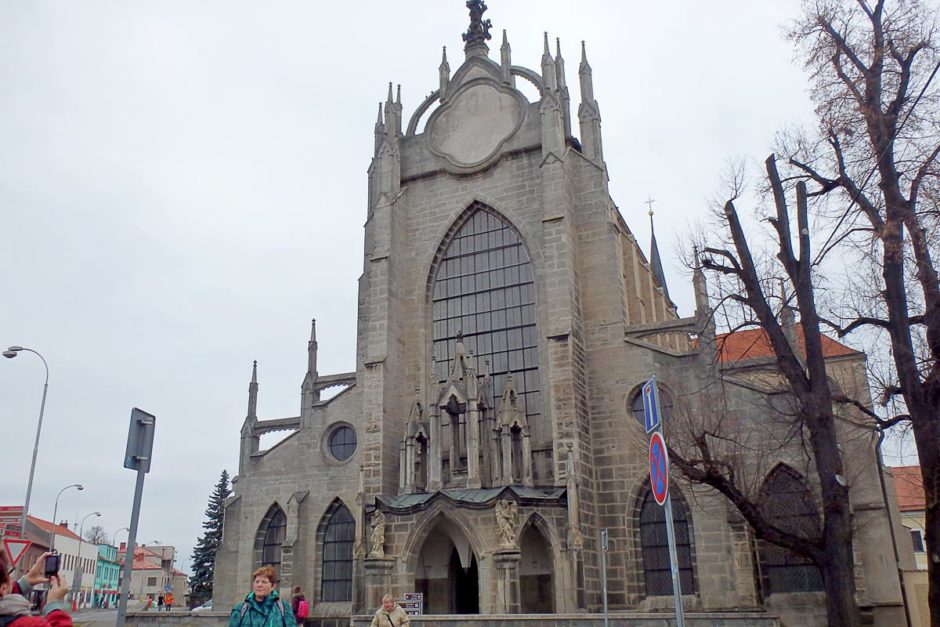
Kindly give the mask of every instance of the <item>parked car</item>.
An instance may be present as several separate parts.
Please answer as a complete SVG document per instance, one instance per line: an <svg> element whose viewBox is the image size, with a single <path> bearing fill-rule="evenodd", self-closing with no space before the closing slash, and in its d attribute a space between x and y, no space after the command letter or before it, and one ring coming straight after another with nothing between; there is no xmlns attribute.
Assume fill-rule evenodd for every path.
<svg viewBox="0 0 940 627"><path fill-rule="evenodd" d="M193 608L191 611L194 612L213 611L213 602L211 598L210 600L199 606Z"/></svg>

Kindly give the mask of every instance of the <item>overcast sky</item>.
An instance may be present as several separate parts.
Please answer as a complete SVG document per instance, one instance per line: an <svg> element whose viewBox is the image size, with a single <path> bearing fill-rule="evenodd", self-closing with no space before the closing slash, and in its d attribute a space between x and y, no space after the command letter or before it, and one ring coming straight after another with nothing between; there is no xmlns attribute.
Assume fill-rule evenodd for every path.
<svg viewBox="0 0 940 627"><path fill-rule="evenodd" d="M135 405L158 416L153 468L147 478L138 541L175 544L187 568L210 492L223 468L235 473L252 359L258 359L262 419L298 414L310 318L318 318L321 374L354 370L357 279L362 269L362 232L376 108L391 80L401 84L405 121L437 83L442 44L455 71L463 59L461 35L469 22L463 0L320 2L179 1L43 2L0 2L0 344L32 346L46 357L52 374L30 512L51 519L56 492L69 483L82 482L88 489L63 494L58 518L72 521L98 509L109 534L129 523L135 473L121 468L130 411ZM779 128L812 122L806 77L783 33L798 8L797 2L666 2L490 0L486 16L494 21L491 57L497 60L501 29L507 29L515 63L539 70L543 31L561 38L576 115L579 42L585 39L601 110L611 191L629 226L648 249L649 225L644 202L651 194L670 292L684 316L691 312L692 291L677 257L678 247L720 186L720 176L729 156L763 161ZM4 450L0 505L23 502L42 388L42 365L35 355L0 361L0 421Z"/></svg>

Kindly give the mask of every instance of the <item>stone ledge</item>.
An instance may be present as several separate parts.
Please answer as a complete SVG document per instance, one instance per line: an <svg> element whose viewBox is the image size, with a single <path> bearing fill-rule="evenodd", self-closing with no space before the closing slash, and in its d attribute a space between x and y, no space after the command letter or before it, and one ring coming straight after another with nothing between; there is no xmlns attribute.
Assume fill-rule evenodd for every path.
<svg viewBox="0 0 940 627"><path fill-rule="evenodd" d="M411 618L412 625L433 625L437 627L539 627L543 626L574 627L601 627L604 623L603 614L514 614L502 615L431 615L415 616ZM775 616L760 612L697 612L685 614L687 627L779 627L779 619ZM653 612L633 613L617 612L609 614L609 626L614 627L668 627L675 624L674 615L666 612ZM373 616L353 616L351 623L353 627L369 627Z"/></svg>

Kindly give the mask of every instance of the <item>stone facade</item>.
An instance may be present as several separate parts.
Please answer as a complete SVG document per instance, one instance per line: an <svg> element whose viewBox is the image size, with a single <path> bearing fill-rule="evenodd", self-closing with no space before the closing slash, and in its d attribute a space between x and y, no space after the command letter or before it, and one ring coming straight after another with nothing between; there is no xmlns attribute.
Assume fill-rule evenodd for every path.
<svg viewBox="0 0 940 627"><path fill-rule="evenodd" d="M733 390L729 402L760 427L759 401L774 387L772 367L766 357L722 359L711 323L704 277L695 273L696 313L681 319L666 290L657 251L646 257L609 195L598 106L584 49L578 71L582 98L574 128L563 56L546 41L539 72L514 65L504 32L498 63L488 56L488 29L472 11L463 64L452 73L445 51L436 89L404 124L402 98L391 87L375 126L375 150L370 170L363 272L359 283L357 372L322 377L317 370L316 325L311 335L299 417L265 421L257 417L258 372L253 372L234 494L226 503L224 537L216 562L216 605L234 605L249 589L249 574L263 562L278 565L283 592L298 584L313 603L314 625L372 611L385 593L424 592L427 613L489 615L593 612L601 608L600 530L609 529L608 598L611 609L637 613L668 609L673 597L659 588L649 552L647 434L631 410L638 388L652 373L676 402L720 380ZM820 625L825 618L820 593L766 594L752 532L721 496L676 483L673 498L685 513L686 607L703 624L772 624L743 611L768 610L785 624ZM903 622L900 593L873 441L856 425L846 427L846 455L858 528L858 578L861 603L881 626ZM863 355L849 351L832 359L833 380L867 400ZM269 450L259 450L259 436L282 429L291 434ZM813 483L807 464L783 451L779 460ZM541 97L530 103L516 87L517 80L533 83ZM336 385L343 391L324 401L320 392Z"/></svg>

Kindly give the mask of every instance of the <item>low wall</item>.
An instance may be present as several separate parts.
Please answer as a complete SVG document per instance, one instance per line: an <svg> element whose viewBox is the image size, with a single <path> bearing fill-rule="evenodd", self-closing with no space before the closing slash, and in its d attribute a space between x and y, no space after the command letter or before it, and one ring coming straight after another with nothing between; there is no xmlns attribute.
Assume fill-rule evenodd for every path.
<svg viewBox="0 0 940 627"><path fill-rule="evenodd" d="M428 615L412 618L411 624L417 627L602 627L604 623L602 614L572 614L568 615ZM229 612L201 612L193 614L185 612L162 613L156 612L136 612L128 615L126 623L128 627L210 627L227 625ZM776 617L764 613L752 612L730 612L726 613L686 613L686 627L781 627ZM672 627L675 623L674 617L666 613L627 613L619 612L610 614L609 627ZM308 627L337 627L350 624L346 620L330 619L330 626L323 626L320 619L307 619ZM373 616L354 616L351 620L352 627L369 627Z"/></svg>
<svg viewBox="0 0 940 627"><path fill-rule="evenodd" d="M582 614L548 615L428 615L411 618L411 624L415 627L567 627L604 627L604 618L602 614ZM685 620L687 627L780 627L777 618L761 612L729 612L727 613L686 613ZM675 617L668 613L632 613L618 612L609 614L609 627L670 627L675 625ZM371 624L372 616L354 616L351 623L355 627L367 627Z"/></svg>

